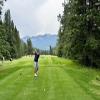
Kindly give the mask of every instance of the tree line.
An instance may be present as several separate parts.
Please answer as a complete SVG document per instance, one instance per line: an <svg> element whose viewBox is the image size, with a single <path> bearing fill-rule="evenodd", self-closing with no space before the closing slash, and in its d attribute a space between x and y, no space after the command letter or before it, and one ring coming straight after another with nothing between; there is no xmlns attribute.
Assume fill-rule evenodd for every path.
<svg viewBox="0 0 100 100"><path fill-rule="evenodd" d="M2 10L3 2L4 4L3 0L1 1L0 2L0 9L1 7L0 12L0 58L1 60L4 56L5 59L16 58L18 58L22 56L32 54L33 50L32 44L30 39L27 40L27 43L25 43L21 40L18 29L16 27L12 19L11 18L10 10L8 10L5 12L4 19L1 19Z"/></svg>
<svg viewBox="0 0 100 100"><path fill-rule="evenodd" d="M58 20L60 21L59 36L57 48L57 55L61 57L70 58L76 60L80 61L79 62L88 66L93 66L100 67L100 0L68 0L68 2L65 1L63 4L64 10L63 15L58 14Z"/></svg>
<svg viewBox="0 0 100 100"><path fill-rule="evenodd" d="M3 20L1 17L2 11L2 7L4 3L4 1L5 1L7 0L4 0L0 1L0 9L1 7L0 12L0 59L4 60L3 59L3 58L8 59L14 59L19 58L25 55L31 55L34 53L32 52L36 50L37 49L41 54L50 55L48 54L53 55L54 55L56 50L50 46L50 49L48 50L40 50L36 48L33 48L32 43L30 38L28 38L26 44L20 37L19 32L15 24L14 23L13 19L12 21L10 10L7 10L4 15L4 16Z"/></svg>

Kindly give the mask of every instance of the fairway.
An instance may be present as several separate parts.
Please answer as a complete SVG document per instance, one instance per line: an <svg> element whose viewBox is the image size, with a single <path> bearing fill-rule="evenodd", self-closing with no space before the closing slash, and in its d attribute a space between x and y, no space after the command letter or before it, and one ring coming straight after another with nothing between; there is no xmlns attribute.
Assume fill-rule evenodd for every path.
<svg viewBox="0 0 100 100"><path fill-rule="evenodd" d="M0 62L0 100L100 100L100 81L98 80L96 80L96 76L100 75L100 71L96 71L95 69L86 68L70 60L65 60L67 59L60 58L53 56L41 56L39 62L39 76L35 78L34 75L33 58L31 57L23 57L17 60L11 61L13 62L7 61L2 64Z"/></svg>

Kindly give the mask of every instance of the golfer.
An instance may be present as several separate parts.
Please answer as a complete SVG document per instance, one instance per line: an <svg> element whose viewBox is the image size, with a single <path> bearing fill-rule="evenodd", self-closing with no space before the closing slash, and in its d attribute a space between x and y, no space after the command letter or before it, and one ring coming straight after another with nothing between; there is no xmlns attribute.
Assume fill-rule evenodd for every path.
<svg viewBox="0 0 100 100"><path fill-rule="evenodd" d="M39 71L38 60L40 55L38 51L36 50L35 49L34 58L34 76L38 76L38 69Z"/></svg>

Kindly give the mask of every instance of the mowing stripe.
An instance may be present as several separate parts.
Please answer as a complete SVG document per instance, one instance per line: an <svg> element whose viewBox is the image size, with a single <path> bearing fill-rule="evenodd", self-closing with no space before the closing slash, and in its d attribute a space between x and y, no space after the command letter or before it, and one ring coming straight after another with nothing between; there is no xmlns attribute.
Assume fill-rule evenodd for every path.
<svg viewBox="0 0 100 100"><path fill-rule="evenodd" d="M34 77L33 68L33 59L28 57L28 60L25 58L18 60L18 63L11 64L11 66L15 66L15 68L19 68L18 70L12 69L13 71L6 76L0 80L0 100L43 100L41 99L46 100L98 100L94 98L93 98L92 94L88 94L86 90L74 79L73 75L70 75L70 71L68 70L72 69L76 71L77 69L76 70L71 67L71 69L69 66L67 69L66 65L68 66L67 63L63 63L63 60L59 62L60 58L58 60L56 57L48 56L41 56L39 65L40 63L39 75L38 77ZM10 67L10 64L9 65ZM17 64L19 65L16 65Z"/></svg>

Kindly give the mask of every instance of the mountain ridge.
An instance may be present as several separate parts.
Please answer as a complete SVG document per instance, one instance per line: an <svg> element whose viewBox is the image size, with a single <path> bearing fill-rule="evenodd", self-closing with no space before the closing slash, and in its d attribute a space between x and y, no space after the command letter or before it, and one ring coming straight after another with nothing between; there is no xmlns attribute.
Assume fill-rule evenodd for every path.
<svg viewBox="0 0 100 100"><path fill-rule="evenodd" d="M48 34L44 34L44 35L30 36L32 37L28 36L26 36L21 39L26 43L27 43L27 39L29 39L30 38L32 42L33 47L43 50L49 50L49 48L50 46L55 47L57 42L57 37L58 39L57 35L53 34L55 35Z"/></svg>

